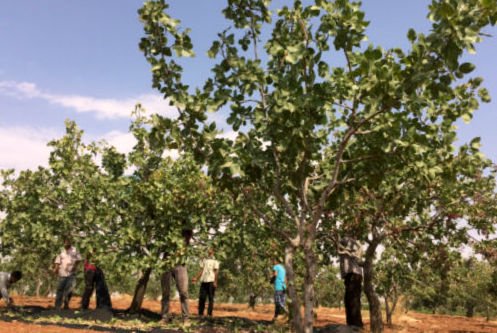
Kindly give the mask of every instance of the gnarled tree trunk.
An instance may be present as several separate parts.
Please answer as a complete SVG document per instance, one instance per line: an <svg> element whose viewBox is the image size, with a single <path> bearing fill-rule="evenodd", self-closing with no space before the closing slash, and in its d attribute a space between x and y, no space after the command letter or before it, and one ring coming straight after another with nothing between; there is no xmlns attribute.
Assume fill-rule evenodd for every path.
<svg viewBox="0 0 497 333"><path fill-rule="evenodd" d="M138 281L135 290L134 294L133 299L130 306L127 311L130 313L138 313L141 309L141 308L146 290L147 285L149 280L152 269L148 268L143 272L142 276Z"/></svg>
<svg viewBox="0 0 497 333"><path fill-rule="evenodd" d="M252 294L249 295L249 300L248 304L250 309L254 310L255 308L257 296L258 295Z"/></svg>
<svg viewBox="0 0 497 333"><path fill-rule="evenodd" d="M40 295L41 287L43 286L43 282L41 278L38 278L37 280L35 292L36 297L39 297Z"/></svg>
<svg viewBox="0 0 497 333"><path fill-rule="evenodd" d="M312 247L313 239L309 239L307 246L304 247L305 256L304 257L306 264L306 269L304 283L304 333L313 333L314 312L315 298L315 293L314 284L316 273L316 259L315 254Z"/></svg>
<svg viewBox="0 0 497 333"><path fill-rule="evenodd" d="M387 295L384 297L385 301L385 305L386 317L387 325L391 327L393 323L392 318L396 308L397 302L398 304L398 296L396 287L394 287L390 296ZM388 301L391 300L391 303Z"/></svg>
<svg viewBox="0 0 497 333"><path fill-rule="evenodd" d="M287 271L287 275L289 299L290 313L291 321L292 325L296 332L300 333L303 332L303 328L302 317L300 310L300 303L295 285L295 274L293 266L294 247L288 246L285 251L285 267Z"/></svg>
<svg viewBox="0 0 497 333"><path fill-rule="evenodd" d="M379 244L379 240L374 238L368 247L365 255L364 272L364 290L368 300L369 305L370 319L370 331L373 333L383 333L383 327L381 307L380 301L378 296L376 293L373 282L374 282L374 260L376 249Z"/></svg>

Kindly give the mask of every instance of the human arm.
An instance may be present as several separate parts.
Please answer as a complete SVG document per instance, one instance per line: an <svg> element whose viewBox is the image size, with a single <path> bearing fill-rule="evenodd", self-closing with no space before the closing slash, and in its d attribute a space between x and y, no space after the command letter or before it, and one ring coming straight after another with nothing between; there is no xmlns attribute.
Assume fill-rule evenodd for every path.
<svg viewBox="0 0 497 333"><path fill-rule="evenodd" d="M196 276L192 278L192 283L196 283L200 278L202 276L204 264L204 263L203 259L200 263L200 268L201 268L198 272Z"/></svg>
<svg viewBox="0 0 497 333"><path fill-rule="evenodd" d="M71 271L71 274L75 274L79 268L79 267L83 260L81 254L76 250L75 249L73 256L74 264Z"/></svg>
<svg viewBox="0 0 497 333"><path fill-rule="evenodd" d="M276 272L275 265L272 270L272 274L269 280L270 284L274 284L277 276L277 270Z"/></svg>
<svg viewBox="0 0 497 333"><path fill-rule="evenodd" d="M58 274L61 262L61 260L60 256L57 256L53 263L52 267L52 271L54 274Z"/></svg>
<svg viewBox="0 0 497 333"><path fill-rule="evenodd" d="M219 262L217 262L214 268L214 288L217 288L218 284L218 278L219 266Z"/></svg>

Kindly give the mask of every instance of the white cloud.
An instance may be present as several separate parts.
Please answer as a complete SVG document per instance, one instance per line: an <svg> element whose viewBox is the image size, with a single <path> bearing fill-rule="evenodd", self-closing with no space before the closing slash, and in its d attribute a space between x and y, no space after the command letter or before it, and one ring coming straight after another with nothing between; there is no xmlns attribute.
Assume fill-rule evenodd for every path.
<svg viewBox="0 0 497 333"><path fill-rule="evenodd" d="M168 102L158 95L152 94L144 94L134 97L122 99L104 98L97 98L89 96L52 94L39 89L36 84L30 82L0 81L0 94L6 95L20 99L40 99L52 104L71 109L81 113L93 113L100 119L130 118L131 114L137 103L141 103L146 110L151 113L156 113L170 117L177 117L178 114L176 108L169 106Z"/></svg>
<svg viewBox="0 0 497 333"><path fill-rule="evenodd" d="M229 139L235 141L238 136L239 133L236 131L231 131L233 130L229 131L223 132L217 135L216 137L220 138Z"/></svg>
<svg viewBox="0 0 497 333"><path fill-rule="evenodd" d="M64 135L63 131L53 129L29 127L0 127L0 169L14 169L18 171L29 169L34 170L41 166L47 167L50 154L52 148L47 146L49 141L60 138ZM110 145L114 147L121 153L126 154L130 152L136 143L134 136L130 132L112 131L99 136L92 136L84 135L83 139L87 144L92 141L97 142L104 140ZM176 159L180 156L178 150L166 150L163 156ZM100 156L95 160L100 164Z"/></svg>
<svg viewBox="0 0 497 333"><path fill-rule="evenodd" d="M54 130L48 129L41 129L25 127L0 127L0 169L4 169L13 168L17 170L30 169L34 169L40 166L47 166L50 149L46 144L51 140L62 135Z"/></svg>
<svg viewBox="0 0 497 333"><path fill-rule="evenodd" d="M114 147L121 153L126 154L130 152L136 143L136 140L132 134L128 132L112 131L105 134L100 138L95 138L95 142L102 139L106 141L110 145Z"/></svg>

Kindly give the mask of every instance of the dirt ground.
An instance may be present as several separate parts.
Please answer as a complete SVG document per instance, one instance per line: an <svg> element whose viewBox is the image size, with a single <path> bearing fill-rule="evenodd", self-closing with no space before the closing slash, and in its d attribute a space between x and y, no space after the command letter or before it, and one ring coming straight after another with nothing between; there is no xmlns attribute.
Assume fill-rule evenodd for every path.
<svg viewBox="0 0 497 333"><path fill-rule="evenodd" d="M394 327L386 328L384 332L449 332L453 333L486 332L497 332L497 321L487 321L483 318L469 318L454 316L432 315L410 312L408 314L396 315L394 319ZM102 332L122 332L131 333L136 331L131 329L122 330L116 329L107 329L96 324L94 329L87 323L78 327L70 327L78 325L29 322L18 316L8 317L2 301L0 307L0 332L31 333L79 333ZM229 318L240 318L250 322L268 324L272 317L273 305L259 305L253 310L248 309L246 305L234 304L215 304L214 317L222 321ZM316 326L320 328L320 332L340 332L339 328L345 323L345 314L343 309L318 308ZM15 296L14 301L19 308L35 308L50 312L54 300L49 298L43 298ZM112 299L114 308L124 310L129 306L131 297L127 296ZM160 309L160 302L153 300L145 300L143 307L147 310L158 313ZM71 313L77 310L79 306L80 298L74 298L70 303ZM180 310L178 302L172 301L172 314L179 314ZM203 333L228 332L222 328L197 331ZM190 310L193 314L197 312L197 306L196 301L190 301ZM367 312L363 312L363 317L367 328L368 322ZM161 333L170 331L161 329ZM138 330L135 332L143 332L147 330ZM153 328L151 332L159 332ZM176 329L169 332L178 332ZM90 307L94 308L94 302Z"/></svg>

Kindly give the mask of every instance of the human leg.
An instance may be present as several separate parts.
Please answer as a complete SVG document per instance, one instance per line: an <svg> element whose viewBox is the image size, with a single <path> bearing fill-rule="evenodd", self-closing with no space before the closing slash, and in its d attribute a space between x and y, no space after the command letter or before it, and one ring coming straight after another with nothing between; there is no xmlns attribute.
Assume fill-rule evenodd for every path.
<svg viewBox="0 0 497 333"><path fill-rule="evenodd" d="M72 293L75 283L75 276L73 275L66 277L66 282L64 290L63 297L64 309L69 309L69 306L70 300L72 297Z"/></svg>
<svg viewBox="0 0 497 333"><path fill-rule="evenodd" d="M55 307L56 309L60 309L62 305L64 297L65 287L66 289L67 278L65 277L59 277L56 291Z"/></svg>
<svg viewBox="0 0 497 333"><path fill-rule="evenodd" d="M165 272L164 272L161 278L162 299L161 300L161 315L163 319L167 319L169 312L170 289L170 284L172 275L172 271L167 271Z"/></svg>
<svg viewBox="0 0 497 333"><path fill-rule="evenodd" d="M358 274L353 274L351 278L350 303L350 325L359 327L363 327L362 317L361 312L361 303L362 281L362 276Z"/></svg>
<svg viewBox="0 0 497 333"><path fill-rule="evenodd" d="M93 292L95 284L95 271L91 270L87 270L84 272L84 276L85 288L82 297L81 304L81 308L85 310L88 309L91 296Z"/></svg>
<svg viewBox="0 0 497 333"><path fill-rule="evenodd" d="M209 282L211 283L208 283L208 312L207 312L209 316L212 316L213 312L214 303L215 289L216 289L213 282Z"/></svg>
<svg viewBox="0 0 497 333"><path fill-rule="evenodd" d="M174 268L174 276L176 284L176 287L178 291L180 298L181 305L182 315L185 318L189 317L189 307L188 300L189 296L188 291L188 275L186 266L180 265Z"/></svg>
<svg viewBox="0 0 497 333"><path fill-rule="evenodd" d="M112 304L109 291L106 283L105 278L103 271L99 268L97 267L96 277L95 280L96 290L97 304L97 308L106 308L110 309L112 308Z"/></svg>
<svg viewBox="0 0 497 333"><path fill-rule="evenodd" d="M208 293L208 284L204 282L200 285L199 299L198 308L198 312L199 316L203 316L204 315L205 303Z"/></svg>

